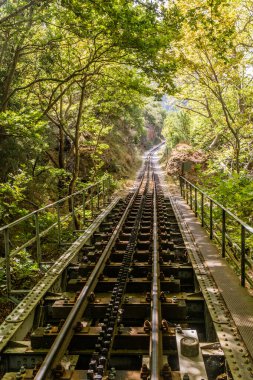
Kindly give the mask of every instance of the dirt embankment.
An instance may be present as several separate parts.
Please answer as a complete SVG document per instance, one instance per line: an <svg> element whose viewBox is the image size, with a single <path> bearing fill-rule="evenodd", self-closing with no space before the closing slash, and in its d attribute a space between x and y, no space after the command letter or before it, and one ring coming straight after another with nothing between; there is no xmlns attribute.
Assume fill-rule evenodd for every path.
<svg viewBox="0 0 253 380"><path fill-rule="evenodd" d="M193 147L184 143L179 144L173 149L168 158L166 168L167 174L176 177L180 175L184 175L189 179L194 179L197 174L196 168L204 168L208 157L203 151L194 149Z"/></svg>

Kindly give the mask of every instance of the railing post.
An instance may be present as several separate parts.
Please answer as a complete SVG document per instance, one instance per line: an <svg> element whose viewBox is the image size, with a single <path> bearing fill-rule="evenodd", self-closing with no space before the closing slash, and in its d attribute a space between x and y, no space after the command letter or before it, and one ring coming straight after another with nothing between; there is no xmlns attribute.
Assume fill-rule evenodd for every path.
<svg viewBox="0 0 253 380"><path fill-rule="evenodd" d="M108 184L108 179L107 177L104 181L104 188L105 196L104 194L105 199L105 203L109 202L108 201L108 191L109 193Z"/></svg>
<svg viewBox="0 0 253 380"><path fill-rule="evenodd" d="M72 217L73 229L74 231L76 227L75 224L75 217L74 202L74 197L72 193L71 198L71 209Z"/></svg>
<svg viewBox="0 0 253 380"><path fill-rule="evenodd" d="M213 202L210 198L210 238L212 241L213 237Z"/></svg>
<svg viewBox="0 0 253 380"><path fill-rule="evenodd" d="M180 193L183 198L183 180L181 176L179 177L180 187Z"/></svg>
<svg viewBox="0 0 253 380"><path fill-rule="evenodd" d="M197 190L195 187L194 191L194 195L195 193L194 197L195 211L194 209L195 213L196 218L198 214L198 203L197 194Z"/></svg>
<svg viewBox="0 0 253 380"><path fill-rule="evenodd" d="M245 287L245 280L246 276L245 271L245 228L242 224L241 226L241 286Z"/></svg>
<svg viewBox="0 0 253 380"><path fill-rule="evenodd" d="M108 180L108 191L107 189L108 193L108 202L110 202L110 193L111 183L111 179L109 175Z"/></svg>
<svg viewBox="0 0 253 380"><path fill-rule="evenodd" d="M7 295L9 295L11 291L11 284L10 265L10 255L9 236L9 230L7 227L4 231L4 235L5 253L6 273L6 281Z"/></svg>
<svg viewBox="0 0 253 380"><path fill-rule="evenodd" d="M61 243L61 228L60 213L60 205L61 204L57 203L57 224L58 240L58 245L62 244Z"/></svg>
<svg viewBox="0 0 253 380"><path fill-rule="evenodd" d="M83 224L85 224L85 218L86 204L86 198L85 189L83 192L82 202L83 210Z"/></svg>
<svg viewBox="0 0 253 380"><path fill-rule="evenodd" d="M222 257L225 258L226 242L226 212L223 208L222 210Z"/></svg>
<svg viewBox="0 0 253 380"><path fill-rule="evenodd" d="M186 184L186 201L188 205L188 198L189 200L188 191L188 186L189 188L187 181Z"/></svg>
<svg viewBox="0 0 253 380"><path fill-rule="evenodd" d="M94 211L93 198L93 187L91 187L90 192L90 208L92 217L92 219L94 215Z"/></svg>
<svg viewBox="0 0 253 380"><path fill-rule="evenodd" d="M36 235L36 239L37 255L37 261L40 266L41 258L41 248L40 239L39 222L39 218L38 213L37 211L34 215L35 217L35 221Z"/></svg>
<svg viewBox="0 0 253 380"><path fill-rule="evenodd" d="M205 194L201 193L201 226L204 227L204 195Z"/></svg>
<svg viewBox="0 0 253 380"><path fill-rule="evenodd" d="M193 200L192 197L193 199L192 194L192 186L190 183L190 208L192 209L193 204Z"/></svg>
<svg viewBox="0 0 253 380"><path fill-rule="evenodd" d="M101 209L100 208L100 184L98 181L97 188L97 210Z"/></svg>
<svg viewBox="0 0 253 380"><path fill-rule="evenodd" d="M105 181L103 178L102 185L102 195L103 203L103 207L105 207Z"/></svg>

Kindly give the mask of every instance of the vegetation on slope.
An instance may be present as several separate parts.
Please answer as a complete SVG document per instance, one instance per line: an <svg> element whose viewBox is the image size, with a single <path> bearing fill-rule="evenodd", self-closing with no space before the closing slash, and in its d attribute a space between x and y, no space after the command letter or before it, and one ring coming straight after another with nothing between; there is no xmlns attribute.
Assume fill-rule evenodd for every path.
<svg viewBox="0 0 253 380"><path fill-rule="evenodd" d="M136 163L137 148L149 148L151 144L159 141L165 114L158 101L164 93L169 94L172 104L164 123L164 132L169 152L177 146L177 150L169 163L171 172L178 173L182 161L194 162L194 179L211 194L251 224L253 195L252 180L253 163L252 102L252 59L253 35L252 0L194 0L187 3L181 0L171 2L102 0L98 2L77 0L47 1L9 0L0 4L0 32L3 37L0 43L0 154L1 161L0 186L0 223L5 224L62 196L73 193L77 189L109 172L118 177L125 176Z"/></svg>
<svg viewBox="0 0 253 380"><path fill-rule="evenodd" d="M202 165L198 164L194 174L196 182L222 203L248 222L252 224L252 214L251 210L253 202L252 171L253 166L252 91L252 42L253 20L251 11L253 3L249 1L234 0L230 1L203 1L195 0L187 4L183 1L178 0L174 2L181 16L181 31L180 38L172 43L172 49L177 61L177 71L174 77L176 91L171 101L172 110L165 121L164 132L170 150L180 143L186 143L190 145L192 150L201 151L206 157Z"/></svg>
<svg viewBox="0 0 253 380"><path fill-rule="evenodd" d="M174 36L176 28L176 14L166 11L149 1L144 3L136 1L120 2L114 0L97 2L89 1L18 1L1 2L0 33L4 37L0 43L0 131L1 181L0 217L1 225L57 198L74 192L78 185L99 179L106 171L119 175L125 174L129 165L123 154L131 156L131 165L135 162L136 146L148 145L147 132L150 128L150 107L157 108L154 98L159 80L166 73L165 87L172 87L171 74L174 70L174 61L172 57L165 61L162 57ZM152 128L160 130L161 124L154 115ZM157 131L151 140L159 138ZM165 23L170 16L170 27Z"/></svg>

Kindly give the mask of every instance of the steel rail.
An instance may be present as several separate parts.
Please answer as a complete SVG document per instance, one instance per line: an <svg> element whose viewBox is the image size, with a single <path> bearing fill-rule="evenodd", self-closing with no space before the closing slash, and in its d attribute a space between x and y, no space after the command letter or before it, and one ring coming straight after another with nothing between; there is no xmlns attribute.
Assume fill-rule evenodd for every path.
<svg viewBox="0 0 253 380"><path fill-rule="evenodd" d="M119 308L121 308L123 304L124 300L124 296L126 289L128 279L129 275L129 270L132 264L136 246L137 241L138 233L140 226L143 210L147 197L148 190L150 185L150 155L148 155L146 163L146 180L145 187L143 190L143 192L134 224L132 229L130 238L124 254L122 263L124 262L126 263L121 274L119 273L117 278L117 282L119 282L122 288L122 293L120 297L120 304ZM115 319L113 328L112 339L109 347L108 354L105 365L105 369L107 369L107 365L110 359L115 337L117 322L115 315ZM125 272L126 275L125 278L123 277ZM115 302L111 299L112 304ZM145 179L145 172L143 177ZM115 286L115 291L117 287Z"/></svg>
<svg viewBox="0 0 253 380"><path fill-rule="evenodd" d="M107 209L97 217L91 225L87 229L48 270L40 281L32 288L27 296L19 303L19 307L14 309L0 326L0 353L19 330L25 331L24 334L25 336L28 332L25 326L27 319L33 312L35 308L61 275L66 268L73 260L81 249L86 244L93 234L99 227L105 217L107 217L114 207L118 202L120 198L116 198Z"/></svg>
<svg viewBox="0 0 253 380"><path fill-rule="evenodd" d="M157 192L156 183L154 178L153 208L153 254L152 277L152 289L151 312L151 324L152 330L150 340L150 355L151 361L150 365L151 369L151 380L161 379L162 353L162 335L160 327L161 327L161 305L159 297L160 297L160 281L159 277L160 271L159 257L158 240L158 232L157 209Z"/></svg>
<svg viewBox="0 0 253 380"><path fill-rule="evenodd" d="M99 277L103 270L112 248L120 232L125 221L142 185L147 167L147 161L139 185L133 194L128 204L124 213L114 231L101 256L90 276L86 284L83 288L75 304L71 310L65 322L51 347L42 364L34 379L37 380L43 380L52 378L53 370L59 362L66 351L71 340L75 332L74 328L81 318L89 301L88 297L95 287Z"/></svg>

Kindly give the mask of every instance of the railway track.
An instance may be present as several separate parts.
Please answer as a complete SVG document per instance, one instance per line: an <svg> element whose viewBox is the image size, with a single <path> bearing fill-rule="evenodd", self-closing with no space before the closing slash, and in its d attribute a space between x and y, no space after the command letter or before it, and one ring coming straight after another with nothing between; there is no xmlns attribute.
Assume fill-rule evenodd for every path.
<svg viewBox="0 0 253 380"><path fill-rule="evenodd" d="M4 380L43 379L79 380L83 379L98 380L106 379L133 380L137 379L192 380L205 380L230 379L228 366L220 346L203 296L198 285L186 246L169 198L164 195L152 158L153 151L147 157L135 188L125 199L118 199L104 211L104 218L95 224L95 230L77 243L74 253L61 263L65 267L60 270L57 262L55 271L59 270L57 279L40 294L29 315L22 319L22 313L12 315L1 328L0 334L8 330L10 334L2 335L1 371ZM25 307L29 294L18 309Z"/></svg>

